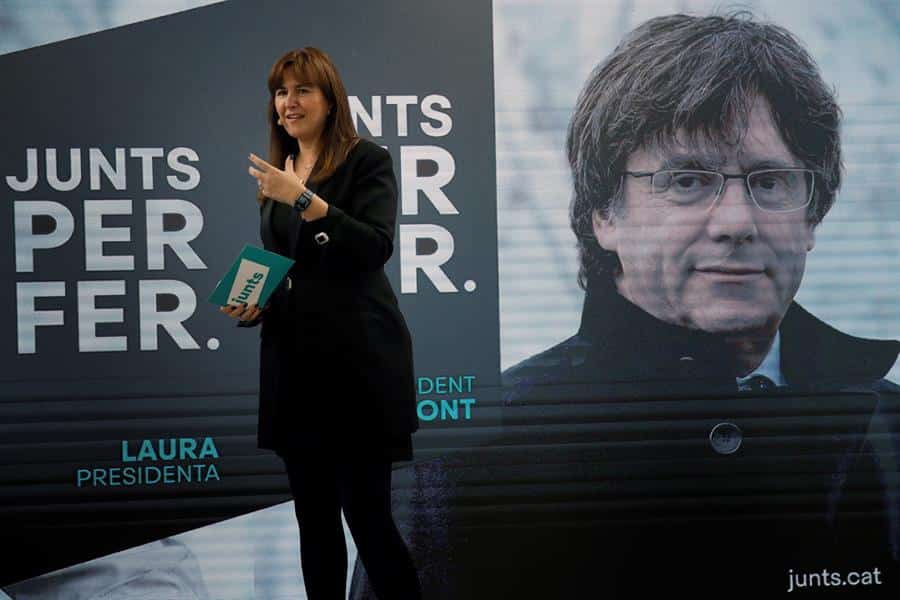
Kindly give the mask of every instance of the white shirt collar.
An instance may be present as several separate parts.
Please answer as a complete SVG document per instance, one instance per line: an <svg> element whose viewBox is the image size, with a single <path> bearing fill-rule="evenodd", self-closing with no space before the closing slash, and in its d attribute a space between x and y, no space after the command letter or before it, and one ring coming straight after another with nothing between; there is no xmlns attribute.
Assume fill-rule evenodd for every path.
<svg viewBox="0 0 900 600"><path fill-rule="evenodd" d="M780 331L778 331L768 352L759 366L753 371L745 376L736 378L739 386L747 381L754 376L761 375L766 377L779 386L786 386L787 383L781 370L780 361Z"/></svg>

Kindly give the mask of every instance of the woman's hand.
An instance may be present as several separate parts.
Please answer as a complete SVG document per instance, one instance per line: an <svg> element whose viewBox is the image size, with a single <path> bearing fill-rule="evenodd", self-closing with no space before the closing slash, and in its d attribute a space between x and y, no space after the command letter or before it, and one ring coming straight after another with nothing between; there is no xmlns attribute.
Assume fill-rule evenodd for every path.
<svg viewBox="0 0 900 600"><path fill-rule="evenodd" d="M220 307L220 312L222 312L230 317L239 319L242 321L251 321L257 319L261 314L263 309L261 309L255 304L251 305L241 304L235 305L228 305Z"/></svg>
<svg viewBox="0 0 900 600"><path fill-rule="evenodd" d="M276 201L292 206L296 200L307 188L295 173L292 155L286 158L284 171L268 163L251 152L248 159L259 168L248 167L249 174L257 180L259 188L264 195Z"/></svg>

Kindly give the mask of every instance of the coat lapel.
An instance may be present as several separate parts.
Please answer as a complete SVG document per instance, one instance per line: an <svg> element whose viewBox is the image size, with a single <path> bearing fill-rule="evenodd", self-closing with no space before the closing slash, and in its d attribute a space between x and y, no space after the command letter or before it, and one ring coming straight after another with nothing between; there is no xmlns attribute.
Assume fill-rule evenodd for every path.
<svg viewBox="0 0 900 600"><path fill-rule="evenodd" d="M782 339L782 370L790 385L802 385L820 388L845 387L851 384L867 384L885 377L897 360L900 343L890 340L872 340L851 336L835 329L819 320L796 303L792 303L781 325Z"/></svg>

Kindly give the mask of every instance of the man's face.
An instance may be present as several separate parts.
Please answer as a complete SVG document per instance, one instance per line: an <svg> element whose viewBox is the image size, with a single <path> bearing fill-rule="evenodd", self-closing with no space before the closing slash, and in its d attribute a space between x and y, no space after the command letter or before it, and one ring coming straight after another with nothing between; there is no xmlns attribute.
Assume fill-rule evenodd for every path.
<svg viewBox="0 0 900 600"><path fill-rule="evenodd" d="M742 179L728 179L718 200L709 208L674 205L652 195L650 178L625 177L623 205L608 218L594 215L594 232L601 246L618 254L623 269L616 282L620 293L630 301L663 321L711 332L775 331L802 280L807 252L814 247L814 232L804 209L777 213L765 212L755 206ZM645 148L632 153L627 162L627 171L655 171L666 168L706 169L730 174L775 168L804 167L787 148L774 124L766 100L756 99L739 146L722 145L723 150L687 147L677 141L665 149Z"/></svg>

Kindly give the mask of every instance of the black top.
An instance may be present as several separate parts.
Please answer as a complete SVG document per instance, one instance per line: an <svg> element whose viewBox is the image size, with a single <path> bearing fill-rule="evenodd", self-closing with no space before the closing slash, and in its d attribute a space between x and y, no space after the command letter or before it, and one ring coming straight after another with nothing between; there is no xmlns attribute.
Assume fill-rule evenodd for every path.
<svg viewBox="0 0 900 600"><path fill-rule="evenodd" d="M266 199L261 208L261 237L265 248L295 259L289 278L274 294L262 317L260 383L259 445L282 453L313 452L346 458L405 460L412 459L411 433L417 429L411 338L383 266L392 254L398 206L396 181L389 152L372 142L362 139L328 179L307 186L329 204L326 217L305 223L288 206Z"/></svg>
<svg viewBox="0 0 900 600"><path fill-rule="evenodd" d="M280 248L288 248L290 243L291 220L300 218L294 209L286 204L278 202L274 204L272 211L272 230L275 242Z"/></svg>

